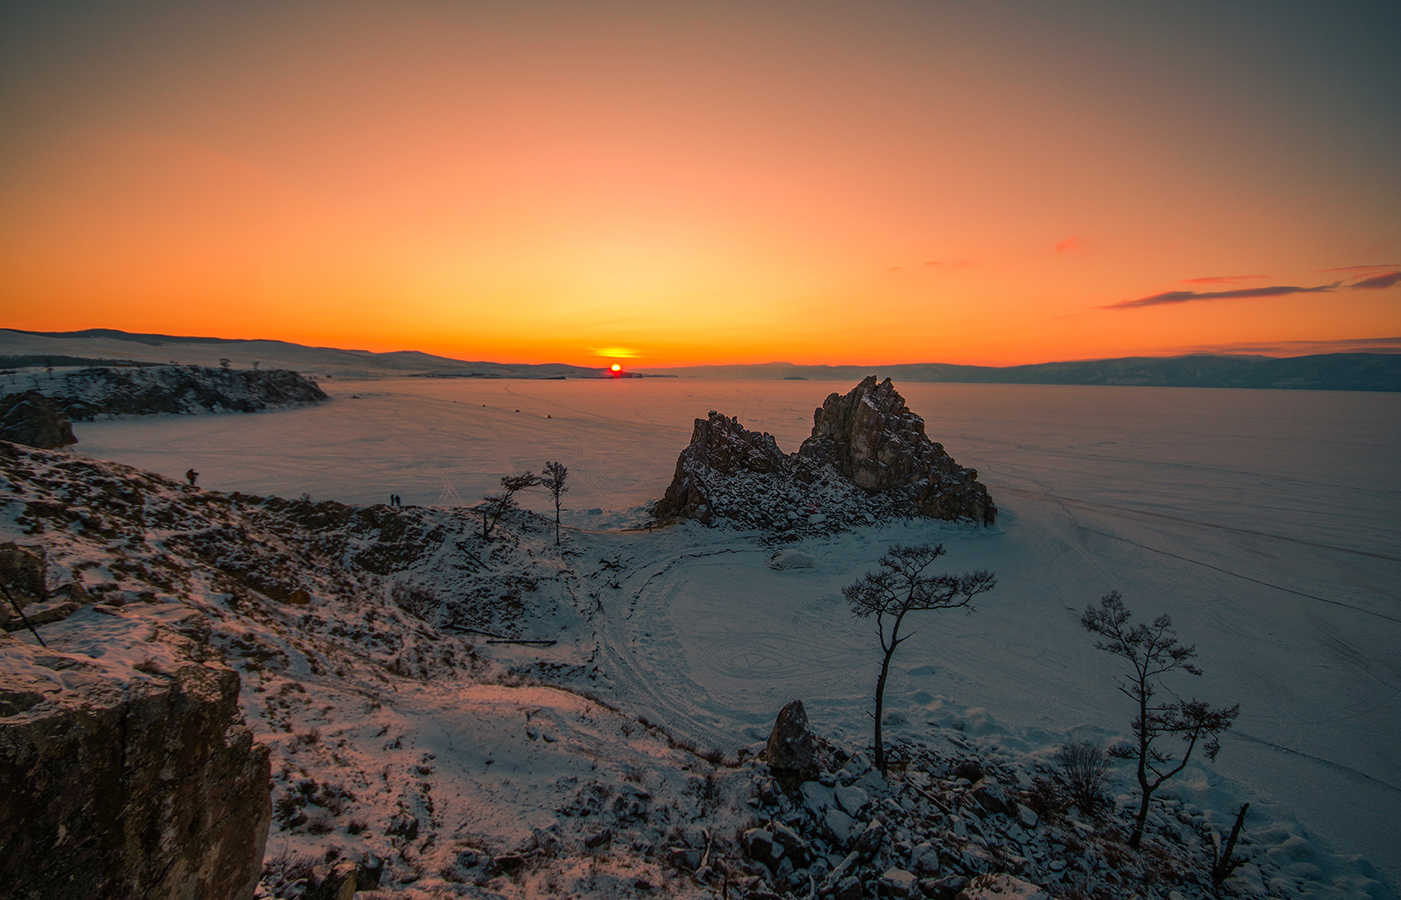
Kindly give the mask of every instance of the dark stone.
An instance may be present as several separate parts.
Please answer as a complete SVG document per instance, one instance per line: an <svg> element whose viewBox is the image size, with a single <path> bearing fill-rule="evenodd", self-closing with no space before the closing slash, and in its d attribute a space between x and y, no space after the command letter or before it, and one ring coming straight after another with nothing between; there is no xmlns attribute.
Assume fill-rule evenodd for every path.
<svg viewBox="0 0 1401 900"><path fill-rule="evenodd" d="M909 410L889 379L879 383L871 375L846 395L832 393L815 413L812 433L795 454L783 455L771 434L747 431L737 420L712 411L707 419L696 419L690 444L679 455L674 478L652 512L659 522L690 518L710 525L719 517L780 532L828 531L888 516L969 519L988 526L994 523L997 511L975 470L959 466L942 446L926 437L923 419Z"/></svg>
<svg viewBox="0 0 1401 900"><path fill-rule="evenodd" d="M302 900L352 900L354 894L359 887L357 879L357 866L352 860L343 859L331 864L320 864L313 866L302 895Z"/></svg>
<svg viewBox="0 0 1401 900"><path fill-rule="evenodd" d="M1 705L8 714L0 726L0 834L0 859L4 860L5 897L15 900L123 900L200 897L204 900L249 900L258 882L271 814L269 756L240 720L238 673L207 658L207 648L189 636L200 631L155 610L156 619L143 619L140 608L93 617L110 659L139 660L127 674L91 665L81 653L12 644L8 652L28 655L29 667L0 673L0 697L38 695L40 701ZM46 668L64 669L64 683L30 673ZM84 622L65 626L80 636Z"/></svg>
<svg viewBox="0 0 1401 900"><path fill-rule="evenodd" d="M972 789L972 796L984 810L990 813L1010 816L1015 814L1017 809L1016 801L1010 797L1004 789L996 782L984 780Z"/></svg>
<svg viewBox="0 0 1401 900"><path fill-rule="evenodd" d="M770 434L747 431L738 421L712 410L707 419L696 419L690 444L680 454L672 483L654 509L654 515L660 519L685 518L710 523L715 513L707 482L707 473L716 472L732 475L738 473L768 474L784 471L787 460Z"/></svg>
<svg viewBox="0 0 1401 900"><path fill-rule="evenodd" d="M13 598L22 605L45 599L47 595L46 587L47 567L45 550L39 546L25 547L12 542L0 543L0 579ZM9 606L7 601L4 606Z"/></svg>
<svg viewBox="0 0 1401 900"><path fill-rule="evenodd" d="M39 392L32 391L0 397L0 439L40 449L57 449L77 443L69 420L59 405Z"/></svg>
<svg viewBox="0 0 1401 900"><path fill-rule="evenodd" d="M767 761L770 768L775 774L807 780L817 775L817 742L810 729L804 706L800 700L793 700L779 712L767 743Z"/></svg>
<svg viewBox="0 0 1401 900"><path fill-rule="evenodd" d="M971 519L986 525L993 524L997 512L984 486L976 482L977 471L959 466L942 446L926 437L924 419L909 410L889 378L878 384L875 376L869 376L846 395L831 394L815 412L812 436L799 447L799 458L831 464L858 487L869 492L899 492L912 500L920 515L942 519Z"/></svg>

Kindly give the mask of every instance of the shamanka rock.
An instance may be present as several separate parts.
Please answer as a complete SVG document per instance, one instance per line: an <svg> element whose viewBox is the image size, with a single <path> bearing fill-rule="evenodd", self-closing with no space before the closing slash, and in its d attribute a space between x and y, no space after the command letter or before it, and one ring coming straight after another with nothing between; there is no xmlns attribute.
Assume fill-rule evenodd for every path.
<svg viewBox="0 0 1401 900"><path fill-rule="evenodd" d="M673 480L652 511L659 522L690 518L709 525L721 517L746 526L793 532L829 532L890 517L928 517L993 525L997 510L975 470L960 466L940 445L927 437L923 418L910 411L889 379L879 382L871 375L844 396L833 392L815 412L812 434L795 454L783 455L772 435L748 431L736 419L711 411L707 419L697 419L690 444L680 454Z"/></svg>

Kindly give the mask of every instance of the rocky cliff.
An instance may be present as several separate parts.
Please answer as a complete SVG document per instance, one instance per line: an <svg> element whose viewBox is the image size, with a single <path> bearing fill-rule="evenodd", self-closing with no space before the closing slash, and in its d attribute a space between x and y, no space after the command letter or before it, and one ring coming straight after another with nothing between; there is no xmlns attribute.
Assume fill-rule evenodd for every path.
<svg viewBox="0 0 1401 900"><path fill-rule="evenodd" d="M846 395L832 393L815 412L812 434L795 454L783 455L772 436L748 431L736 420L711 410L708 419L697 419L690 444L680 453L674 478L653 511L657 520L694 519L708 524L720 517L750 526L793 531L828 530L892 516L924 516L949 520L967 519L990 526L995 520L996 508L974 469L962 467L938 444L927 437L923 418L910 411L889 379L879 383L871 375Z"/></svg>
<svg viewBox="0 0 1401 900"><path fill-rule="evenodd" d="M14 637L0 637L0 822L0 850L8 898L120 900L247 900L258 883L271 813L269 755L241 722L238 674L210 656L205 617L175 603L121 608L88 606L43 630L48 648Z"/></svg>
<svg viewBox="0 0 1401 900"><path fill-rule="evenodd" d="M77 443L70 422L58 405L37 391L32 390L0 397L0 440L5 440L41 449L54 449Z"/></svg>
<svg viewBox="0 0 1401 900"><path fill-rule="evenodd" d="M289 370L238 370L191 366L143 366L139 367L94 367L46 375L38 372L24 373L13 381L10 390L37 390L59 407L66 416L76 422L107 416L174 414L183 415L216 412L255 412L270 408L309 405L330 399L314 382Z"/></svg>

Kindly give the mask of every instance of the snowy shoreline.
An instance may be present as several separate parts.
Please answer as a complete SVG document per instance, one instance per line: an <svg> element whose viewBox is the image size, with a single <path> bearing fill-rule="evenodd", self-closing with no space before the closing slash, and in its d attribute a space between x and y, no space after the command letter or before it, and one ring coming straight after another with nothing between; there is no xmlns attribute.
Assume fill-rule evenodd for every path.
<svg viewBox="0 0 1401 900"><path fill-rule="evenodd" d="M1395 883L1396 805L1376 797L1400 781L1389 758L1397 696L1366 674L1395 665L1395 630L1384 598L1398 566L1388 555L1399 526L1385 499L1398 489L1385 473L1386 445L1396 428L1374 407L1304 406L1250 404L1253 416L1186 403L1161 413L1156 428L1120 409L1095 410L1096 396L1052 390L990 404L987 390L946 391L937 406L910 389L910 406L930 421L929 433L983 473L1006 516L991 532L957 526L895 526L803 543L816 567L776 573L754 535L688 526L654 534L577 534L601 559L642 545L677 548L638 568L607 608L637 685L658 683L667 697L692 697L683 710L633 688L616 698L641 715L683 723L678 730L703 745L761 741L779 705L804 698L820 734L860 747L872 678L869 634L850 623L836 592L896 540L935 539L949 545L948 569L990 568L1003 583L974 613L931 621L902 659L891 709L905 719L892 730L912 735L932 721L1033 759L1069 737L1106 739L1125 732L1128 715L1111 698L1113 673L1078 627L1078 612L1108 589L1118 588L1141 616L1167 611L1202 654L1201 695L1243 708L1217 764L1183 777L1183 800L1219 813L1247 798L1264 831L1336 852L1361 852ZM567 525L601 531L636 521L645 497L657 495L693 416L718 407L791 441L825 386L797 383L792 393L728 385L703 400L678 383L612 396L576 386L492 383L467 393L341 382L329 407L218 421L92 423L81 450L177 473L195 461L212 487L227 489L263 478L263 493L330 495L367 490L380 448L396 484L438 481L446 505L467 505L475 492L462 462L484 469L482 479L559 457L576 473L575 493L566 496ZM242 445L237 459L216 451L215 432ZM1048 397L1058 398L1057 417L1035 411ZM278 480L305 485L301 491L267 489ZM334 458L337 479L313 479Z"/></svg>

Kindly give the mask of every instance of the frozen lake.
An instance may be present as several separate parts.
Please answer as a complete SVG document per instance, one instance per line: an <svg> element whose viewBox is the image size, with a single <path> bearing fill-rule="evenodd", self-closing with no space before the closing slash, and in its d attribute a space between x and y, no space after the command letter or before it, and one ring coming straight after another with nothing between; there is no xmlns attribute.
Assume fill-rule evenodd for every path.
<svg viewBox="0 0 1401 900"><path fill-rule="evenodd" d="M714 557L670 569L658 595L695 630L658 643L653 662L704 691L718 722L760 713L798 687L832 701L832 723L851 723L870 686L856 662L811 666L811 631L844 615L834 594L893 540L944 540L950 569L990 568L1000 583L972 615L953 614L928 624L897 660L891 707L935 719L941 703L982 709L1012 732L1117 734L1130 716L1112 687L1114 668L1078 625L1079 610L1116 588L1140 618L1169 612L1185 640L1197 643L1206 676L1182 687L1216 703L1242 702L1242 712L1214 768L1189 771L1195 797L1247 795L1285 820L1296 813L1325 844L1369 857L1395 885L1401 875L1401 476L1401 395L1389 394L911 383L897 387L959 463L977 468L1002 512L995 530L936 525L811 544L821 565L803 580L771 577L758 554L724 563ZM643 505L661 495L696 419L717 408L793 450L809 432L814 406L851 383L672 380L518 381L395 379L324 382L334 401L317 408L262 414L79 423L77 451L178 477L192 466L208 488L376 504L396 492L411 504L468 505L496 486L500 476L559 460L571 468L566 523L603 530L639 520Z"/></svg>

